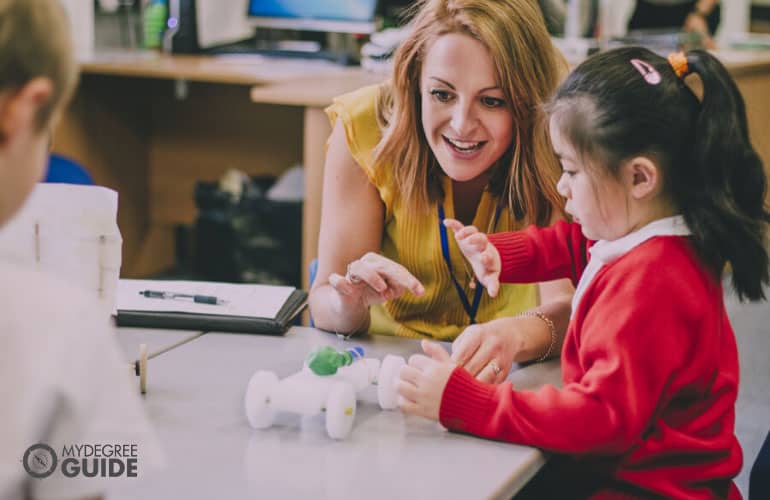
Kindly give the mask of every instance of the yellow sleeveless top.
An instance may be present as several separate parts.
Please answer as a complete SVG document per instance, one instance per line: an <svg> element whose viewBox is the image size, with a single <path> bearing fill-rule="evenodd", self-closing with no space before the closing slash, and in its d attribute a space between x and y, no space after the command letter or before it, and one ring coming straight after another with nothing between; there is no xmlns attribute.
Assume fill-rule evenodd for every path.
<svg viewBox="0 0 770 500"><path fill-rule="evenodd" d="M451 341L470 324L470 319L458 295L442 253L439 225L438 207L434 206L430 212L420 215L409 212L400 197L390 172L375 172L371 163L372 153L381 138L375 108L380 86L372 85L336 98L326 112L333 126L339 118L344 126L348 147L353 157L362 168L379 193L385 208L385 217L380 254L406 267L425 287L424 296L417 297L408 292L399 298L371 308L371 320L370 333ZM492 300L484 290L476 316L477 324L501 317L512 316L536 305L536 285L501 285L499 296ZM449 252L455 277L464 290L469 302L473 301L473 290L469 290L465 262L452 234L448 230ZM485 230L494 218L498 201L486 190L482 196L473 221L474 226ZM442 179L445 196L443 206L446 218L454 218L454 206L451 180L445 175ZM516 229L509 211L502 210L494 232Z"/></svg>

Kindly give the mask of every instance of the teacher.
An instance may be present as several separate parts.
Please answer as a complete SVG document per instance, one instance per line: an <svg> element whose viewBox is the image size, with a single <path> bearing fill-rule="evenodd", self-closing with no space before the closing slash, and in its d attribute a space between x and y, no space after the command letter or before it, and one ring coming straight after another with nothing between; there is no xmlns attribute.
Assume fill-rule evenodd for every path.
<svg viewBox="0 0 770 500"><path fill-rule="evenodd" d="M550 146L541 107L555 89L565 68L550 39L536 0L423 0L415 4L410 34L395 53L393 77L383 85L366 87L335 99L327 111L333 125L325 166L317 274L310 293L310 311L316 327L346 335L361 332L452 341L454 359L483 381L504 381L513 362L540 360L558 355L568 319L572 288L566 281L533 285L503 285L493 300L477 282L442 220L453 217L487 232L509 231L530 224L547 225L562 216L561 200L555 188L561 170Z"/></svg>

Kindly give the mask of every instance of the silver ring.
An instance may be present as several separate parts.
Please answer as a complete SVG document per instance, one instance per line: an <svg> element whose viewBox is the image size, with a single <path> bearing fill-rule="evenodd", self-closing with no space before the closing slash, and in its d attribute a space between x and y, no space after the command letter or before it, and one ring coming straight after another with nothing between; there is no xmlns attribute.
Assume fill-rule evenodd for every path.
<svg viewBox="0 0 770 500"><path fill-rule="evenodd" d="M494 360L493 360L489 362L488 365L493 371L495 375L498 375L502 370L497 364Z"/></svg>
<svg viewBox="0 0 770 500"><path fill-rule="evenodd" d="M352 262L347 265L345 278L350 284L355 285L356 285L362 282L362 279L357 275L351 271L351 266L353 262Z"/></svg>

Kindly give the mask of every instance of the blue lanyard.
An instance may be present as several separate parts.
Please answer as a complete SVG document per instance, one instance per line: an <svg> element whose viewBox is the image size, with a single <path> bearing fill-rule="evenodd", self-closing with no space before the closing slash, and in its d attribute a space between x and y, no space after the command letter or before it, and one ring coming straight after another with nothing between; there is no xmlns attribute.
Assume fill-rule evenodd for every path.
<svg viewBox="0 0 770 500"><path fill-rule="evenodd" d="M475 289L472 304L462 287L457 280L453 272L449 249L447 230L443 223L445 216L443 204L439 203L438 207L439 227L443 257L446 263L451 278L461 302L470 319L470 324L476 324L476 316L483 291L483 287L479 282ZM497 205L492 228L493 232L497 225L501 212L501 205Z"/></svg>

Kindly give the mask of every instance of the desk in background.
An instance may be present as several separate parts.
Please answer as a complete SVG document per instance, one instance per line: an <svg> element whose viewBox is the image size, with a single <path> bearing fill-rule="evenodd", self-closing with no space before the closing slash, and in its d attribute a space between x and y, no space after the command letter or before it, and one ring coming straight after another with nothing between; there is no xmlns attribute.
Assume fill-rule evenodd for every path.
<svg viewBox="0 0 770 500"><path fill-rule="evenodd" d="M249 173L279 175L285 168L301 162L306 168L303 225L303 286L307 287L307 268L317 251L325 142L331 130L323 111L332 97L384 79L382 75L310 61L257 59L252 56L231 56L217 57L121 53L101 56L82 65L81 87L55 134L54 149L86 165L97 183L118 190L120 197L118 222L124 239L123 277L144 277L167 269L174 264L174 225L194 221L193 187L197 180L215 181L230 167ZM746 101L751 138L769 170L770 165L770 53L722 51L717 54L734 75ZM175 97L177 90L188 95L183 100Z"/></svg>
<svg viewBox="0 0 770 500"><path fill-rule="evenodd" d="M376 387L367 388L358 399L357 413L350 437L340 442L327 436L322 416L304 417L279 413L273 426L264 430L250 429L244 411L243 400L248 381L256 370L270 370L283 378L297 371L312 348L325 344L342 345L333 335L309 328L292 328L285 337L209 333L149 361L146 406L167 457L168 468L138 484L123 483L110 492L109 498L185 498L189 499L228 498L233 499L252 498L381 499L408 498L434 499L510 498L538 471L546 457L537 449L446 432L435 423L395 411L382 411L377 402ZM368 356L382 359L387 354L409 355L420 350L419 341L389 337L375 336L354 341L364 346ZM533 388L547 382L559 384L561 379L557 360L513 372L510 378L518 389ZM127 358L133 360L139 344L162 331L121 329L118 334ZM172 343L184 334L163 335Z"/></svg>
<svg viewBox="0 0 770 500"><path fill-rule="evenodd" d="M250 55L210 57L121 52L101 55L81 64L81 82L75 98L55 132L54 151L71 157L87 167L97 183L119 191L118 221L124 240L122 277L143 277L166 270L174 265L174 226L193 223L196 213L193 197L195 181L217 181L231 167L253 175L279 175L288 167L301 163L307 168L306 193L309 208L319 206L324 148L330 129L322 110L333 96L382 80L382 76L321 61L279 60ZM318 215L305 208L303 267L306 284L308 263L316 255ZM256 91L264 86L269 92L261 99Z"/></svg>

